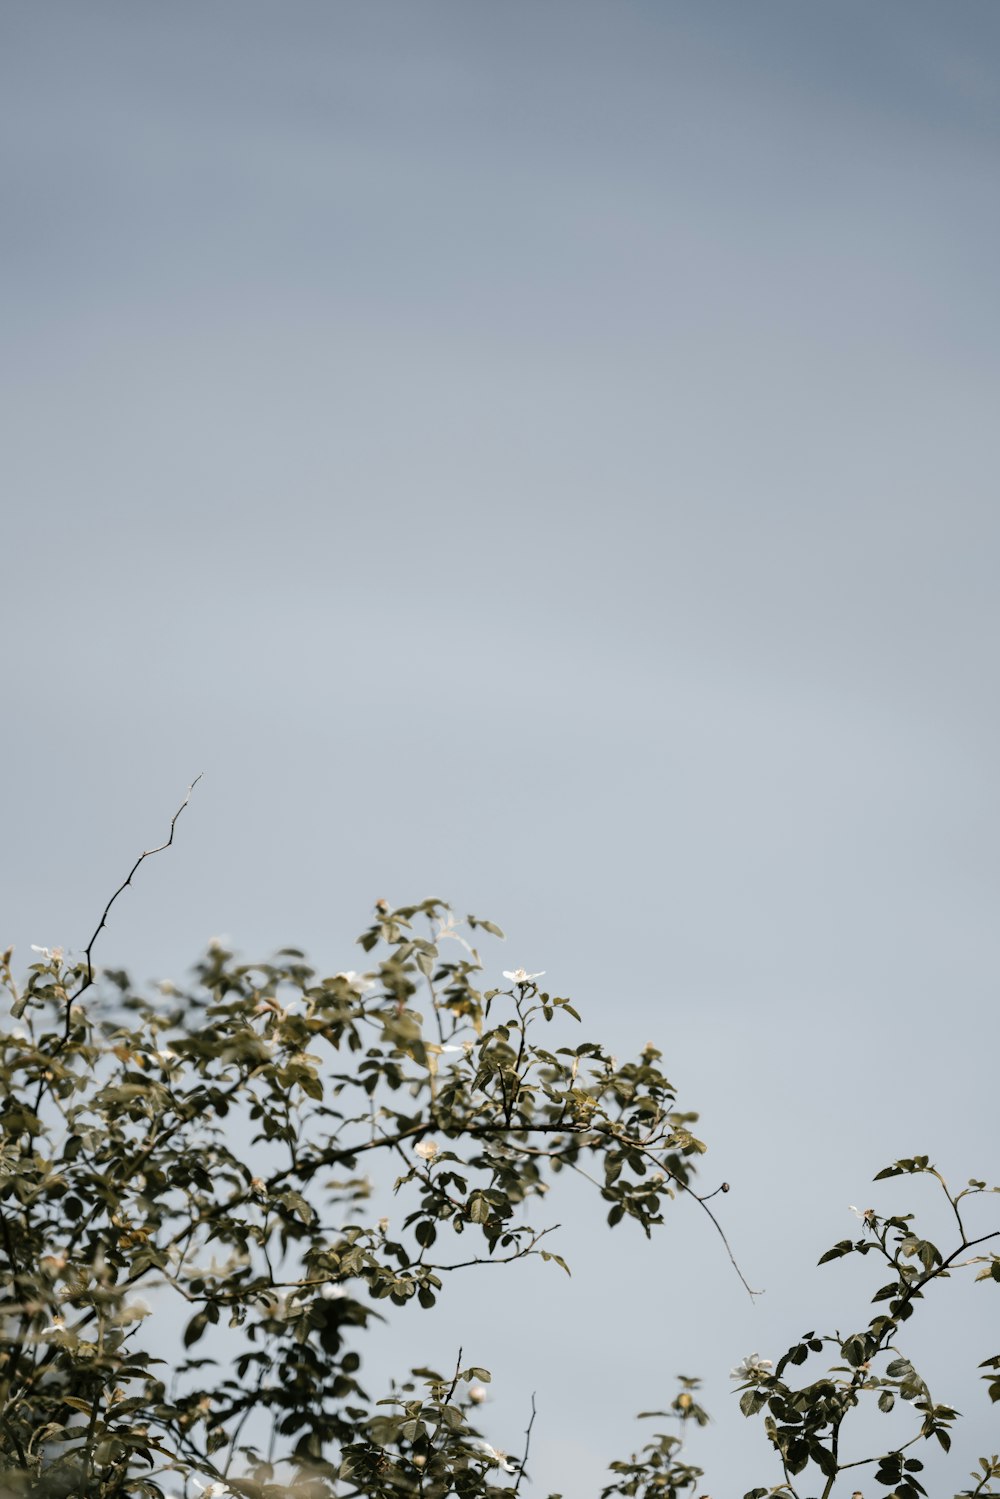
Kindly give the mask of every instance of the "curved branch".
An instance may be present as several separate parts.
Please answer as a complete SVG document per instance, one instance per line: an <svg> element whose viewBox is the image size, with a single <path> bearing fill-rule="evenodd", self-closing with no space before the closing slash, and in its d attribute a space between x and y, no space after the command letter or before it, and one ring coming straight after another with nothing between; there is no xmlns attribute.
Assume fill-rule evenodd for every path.
<svg viewBox="0 0 1000 1499"><path fill-rule="evenodd" d="M87 972L79 987L68 999L68 1007L94 983L91 956L93 948L101 931L105 927L110 910L117 899L132 882L133 877L144 860L172 846L176 824L181 814L187 806L194 788L203 777L203 772L198 774L189 786L183 800L171 819L168 837L165 842L158 846L142 852L135 862L126 878L109 899L85 950Z"/></svg>

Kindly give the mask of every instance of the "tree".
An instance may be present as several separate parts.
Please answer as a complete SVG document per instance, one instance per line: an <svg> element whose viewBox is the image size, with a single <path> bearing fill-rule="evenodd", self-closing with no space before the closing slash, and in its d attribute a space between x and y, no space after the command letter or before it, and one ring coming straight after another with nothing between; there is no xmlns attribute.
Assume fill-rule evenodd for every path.
<svg viewBox="0 0 1000 1499"><path fill-rule="evenodd" d="M703 1149L652 1044L622 1066L597 1042L576 1040L577 1010L539 985L543 975L509 970L504 990L480 990L477 942L500 929L471 915L461 924L439 899L391 910L381 901L360 941L370 968L322 977L292 948L263 963L244 963L217 944L198 963L191 987L143 997L122 972L94 973L91 951L111 907L148 852L111 899L81 962L44 950L18 985L6 952L1 973L12 1003L0 1040L3 1153L0 1180L0 1469L8 1496L278 1496L442 1499L521 1491L530 1456L531 1423L516 1457L490 1446L475 1419L490 1374L459 1359L452 1370L417 1369L374 1404L362 1383L364 1332L383 1309L433 1308L453 1275L472 1265L537 1257L565 1269L545 1229L524 1218L566 1170L584 1174L605 1202L610 1226L633 1218L651 1235L675 1198L691 1198L723 1234L696 1173ZM896 1342L927 1290L963 1262L1000 1281L1000 1259L966 1234L961 1206L982 1181L953 1194L923 1156L880 1173L932 1175L949 1195L959 1245L945 1253L919 1235L912 1218L863 1213L857 1240L842 1240L823 1259L870 1254L889 1268L867 1327L846 1337L805 1333L775 1365L752 1356L736 1372L744 1416L761 1416L778 1462L777 1483L747 1496L830 1494L851 1477L838 1457L841 1426L863 1400L911 1402L916 1428L910 1440L869 1460L879 1486L903 1499L923 1494L914 1446L932 1438L947 1450L956 1411L935 1400ZM669 1411L649 1413L676 1424L613 1469L602 1496L693 1496L703 1472L685 1459L683 1434L707 1421L694 1379L684 1379ZM183 1351L172 1368L152 1356L147 1331L183 1310ZM405 1210L398 1228L375 1216L379 1189L391 1176ZM1000 1462L984 1458L968 1495L999 1494ZM811 1356L833 1357L833 1367L805 1385L794 1381ZM1000 1357L985 1361L991 1396L1000 1399Z"/></svg>

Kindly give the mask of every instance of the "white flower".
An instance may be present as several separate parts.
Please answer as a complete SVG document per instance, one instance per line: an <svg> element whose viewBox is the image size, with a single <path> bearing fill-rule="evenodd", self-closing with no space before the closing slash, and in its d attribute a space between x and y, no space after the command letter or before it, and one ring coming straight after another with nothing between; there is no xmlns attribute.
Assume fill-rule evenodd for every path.
<svg viewBox="0 0 1000 1499"><path fill-rule="evenodd" d="M514 1467L508 1462L506 1453L495 1448L483 1439L473 1439L469 1445L486 1459L490 1465L494 1466L507 1473L515 1472Z"/></svg>
<svg viewBox="0 0 1000 1499"><path fill-rule="evenodd" d="M418 1143L415 1147L415 1154L423 1160L430 1162L437 1156L439 1149L438 1145L432 1140L425 1140Z"/></svg>
<svg viewBox="0 0 1000 1499"><path fill-rule="evenodd" d="M731 1371L730 1378L738 1380L751 1380L764 1375L772 1366L772 1361L762 1358L755 1352L744 1359L743 1363L735 1367Z"/></svg>
<svg viewBox="0 0 1000 1499"><path fill-rule="evenodd" d="M861 1221L870 1226L875 1218L875 1212L872 1208L861 1210L853 1205L849 1205L851 1212Z"/></svg>
<svg viewBox="0 0 1000 1499"><path fill-rule="evenodd" d="M487 1399L488 1393L486 1388L481 1384L477 1383L470 1386L468 1393L469 1399L475 1404L481 1404Z"/></svg>
<svg viewBox="0 0 1000 1499"><path fill-rule="evenodd" d="M281 1292L268 1299L263 1308L264 1316L276 1321L286 1321L297 1315L298 1311L295 1304L295 1295Z"/></svg>
<svg viewBox="0 0 1000 1499"><path fill-rule="evenodd" d="M343 1286L328 1282L320 1288L319 1294L322 1299L329 1300L337 1300L346 1298L348 1293Z"/></svg>
<svg viewBox="0 0 1000 1499"><path fill-rule="evenodd" d="M64 955L64 949L58 946L51 949L47 947L32 945L31 950L39 954L46 962L61 962Z"/></svg>
<svg viewBox="0 0 1000 1499"><path fill-rule="evenodd" d="M372 986L372 980L354 971L339 972L333 977L343 980L358 993L364 995Z"/></svg>
<svg viewBox="0 0 1000 1499"><path fill-rule="evenodd" d="M120 1308L116 1319L120 1325L127 1325L133 1322L140 1321L151 1314L151 1307L143 1300L137 1298L134 1302L127 1303Z"/></svg>
<svg viewBox="0 0 1000 1499"><path fill-rule="evenodd" d="M514 983L521 985L531 983L544 975L545 971L541 971L536 973L528 973L522 968L511 971L503 971L502 976Z"/></svg>
<svg viewBox="0 0 1000 1499"><path fill-rule="evenodd" d="M199 1478L193 1478L192 1480L203 1499L223 1499L231 1492L225 1484L215 1481L205 1485Z"/></svg>

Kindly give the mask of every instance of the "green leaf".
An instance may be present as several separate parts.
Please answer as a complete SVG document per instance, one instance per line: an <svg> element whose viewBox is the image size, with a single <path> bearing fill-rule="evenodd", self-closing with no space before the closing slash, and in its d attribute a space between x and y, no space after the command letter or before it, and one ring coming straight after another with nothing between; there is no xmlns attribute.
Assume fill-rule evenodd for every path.
<svg viewBox="0 0 1000 1499"><path fill-rule="evenodd" d="M486 1223L492 1215L492 1209L484 1194L480 1192L473 1192L469 1198L467 1208L467 1215L471 1221L480 1224Z"/></svg>
<svg viewBox="0 0 1000 1499"><path fill-rule="evenodd" d="M768 1398L766 1393L758 1389L751 1389L744 1392L740 1399L740 1409L745 1417L749 1417L759 1412Z"/></svg>
<svg viewBox="0 0 1000 1499"><path fill-rule="evenodd" d="M202 1337L209 1323L208 1313L200 1310L189 1322L183 1336L183 1343L185 1347L190 1347Z"/></svg>

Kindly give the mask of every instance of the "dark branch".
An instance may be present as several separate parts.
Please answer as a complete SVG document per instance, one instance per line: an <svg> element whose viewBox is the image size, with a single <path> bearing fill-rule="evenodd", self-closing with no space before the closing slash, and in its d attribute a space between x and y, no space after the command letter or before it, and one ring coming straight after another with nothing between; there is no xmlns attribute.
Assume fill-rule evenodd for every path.
<svg viewBox="0 0 1000 1499"><path fill-rule="evenodd" d="M67 1003L67 1009L93 984L92 951L99 935L106 925L108 916L112 906L125 889L131 885L133 877L144 860L172 846L177 821L188 804L194 788L202 778L203 773L199 773L188 787L185 797L171 819L168 838L161 845L142 852L135 862L126 878L110 897L103 911L99 922L90 939L85 951L87 971L78 988L70 997Z"/></svg>
<svg viewBox="0 0 1000 1499"><path fill-rule="evenodd" d="M533 1391L531 1398L531 1416L526 1430L524 1454L519 1466L519 1470L514 1489L515 1495L520 1491L521 1481L524 1476L529 1454L532 1431L537 1414L535 1396Z"/></svg>

